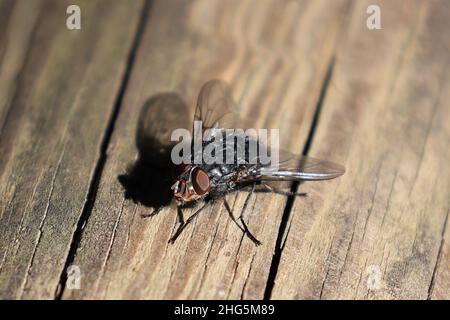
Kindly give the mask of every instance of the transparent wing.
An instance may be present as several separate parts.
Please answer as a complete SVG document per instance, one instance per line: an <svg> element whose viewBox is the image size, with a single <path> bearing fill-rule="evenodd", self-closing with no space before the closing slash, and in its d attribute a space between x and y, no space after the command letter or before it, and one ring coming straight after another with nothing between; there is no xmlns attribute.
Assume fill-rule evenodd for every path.
<svg viewBox="0 0 450 320"><path fill-rule="evenodd" d="M278 164L274 164L270 163L266 165L258 165L252 170L251 179L257 180L280 181L325 180L332 179L340 176L345 173L345 168L338 164L326 160L322 160L306 156L298 156L286 151L280 151Z"/></svg>
<svg viewBox="0 0 450 320"><path fill-rule="evenodd" d="M202 87L199 94L196 110L194 116L192 148L193 159L200 159L202 149L195 150L193 146L202 144L204 145L209 144L214 136L216 137L213 144L216 148L217 152L223 151L230 152L232 151L226 143L226 136L220 136L226 132L222 129L245 129L250 127L248 122L239 117L238 112L238 107L232 96L231 91L226 83L221 80L214 79L205 83Z"/></svg>
<svg viewBox="0 0 450 320"><path fill-rule="evenodd" d="M231 92L227 84L220 80L215 79L209 81L204 84L200 91L198 99L196 111L194 117L194 121L201 121L203 130L216 127L219 128L238 128L238 117L237 106L232 97Z"/></svg>

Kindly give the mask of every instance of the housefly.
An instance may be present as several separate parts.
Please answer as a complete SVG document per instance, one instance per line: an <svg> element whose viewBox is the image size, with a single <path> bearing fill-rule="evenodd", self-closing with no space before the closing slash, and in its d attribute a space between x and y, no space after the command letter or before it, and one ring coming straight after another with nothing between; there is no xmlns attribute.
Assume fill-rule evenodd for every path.
<svg viewBox="0 0 450 320"><path fill-rule="evenodd" d="M178 174L171 189L177 204L180 225L170 241L174 242L187 225L203 210L212 202L222 199L230 216L239 227L256 245L261 244L251 233L244 220L244 213L250 198L254 192L263 191L291 196L297 193L277 189L277 182L313 181L333 179L343 174L345 170L342 166L331 162L298 155L276 149L270 150L269 146L259 141L258 137L241 133L237 133L230 129L242 128L244 124L237 114L237 107L226 84L219 80L212 80L205 83L199 94L196 110L194 116L194 123L200 123L202 131L209 134L209 139L201 141L202 151L209 147L216 153L226 154L230 156L232 161L211 162L206 159L196 160L199 152L194 150L195 136L192 140L190 149L191 153L187 160L177 166ZM244 189L249 191L239 218L240 225L234 216L224 196ZM256 145L258 150L262 147L267 147L270 153L277 152L276 162L263 160L259 153L252 153L250 149L252 145ZM182 208L194 206L200 203L201 205L185 222L182 213ZM154 216L159 210L158 209L144 217ZM241 143L235 143L238 139Z"/></svg>

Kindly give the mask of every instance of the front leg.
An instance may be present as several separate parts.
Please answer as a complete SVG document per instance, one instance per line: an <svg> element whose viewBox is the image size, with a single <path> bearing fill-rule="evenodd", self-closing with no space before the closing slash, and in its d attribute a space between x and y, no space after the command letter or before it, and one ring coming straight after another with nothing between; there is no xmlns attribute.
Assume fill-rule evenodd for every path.
<svg viewBox="0 0 450 320"><path fill-rule="evenodd" d="M180 223L181 223L176 232L174 236L171 237L169 241L170 243L174 243L176 239L177 239L184 229L189 223L193 221L193 220L208 204L209 203L205 203L202 207L195 212L184 222L184 219L180 221ZM180 211L181 213L181 208Z"/></svg>
<svg viewBox="0 0 450 320"><path fill-rule="evenodd" d="M177 206L177 212L178 220L181 225L185 224L184 218L181 207L179 206Z"/></svg>
<svg viewBox="0 0 450 320"><path fill-rule="evenodd" d="M157 215L163 208L163 206L161 206L157 208L152 211L153 212L141 214L141 217L144 218L149 218Z"/></svg>

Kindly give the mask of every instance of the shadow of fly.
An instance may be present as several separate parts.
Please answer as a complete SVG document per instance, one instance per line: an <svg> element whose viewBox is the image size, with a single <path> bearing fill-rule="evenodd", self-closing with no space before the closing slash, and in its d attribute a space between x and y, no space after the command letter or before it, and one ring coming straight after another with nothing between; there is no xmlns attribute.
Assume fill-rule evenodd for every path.
<svg viewBox="0 0 450 320"><path fill-rule="evenodd" d="M172 151L172 160L176 165L177 177L171 188L177 204L179 227L169 241L174 242L182 232L207 206L213 202L221 200L233 221L244 233L251 240L257 245L261 244L250 231L244 219L244 214L250 199L255 192L263 192L280 194L288 196L306 195L280 189L282 182L329 180L338 177L344 173L345 169L340 165L330 162L279 150L277 143L267 144L266 139L261 139L261 135L250 134L246 131L234 129L250 127L237 116L237 107L226 84L219 80L211 80L204 85L200 92L194 119L194 136L189 144L182 149L182 156L174 157L176 145ZM225 196L242 190L249 190L238 220L234 216ZM183 217L182 208L196 207L199 203L200 207L185 221ZM161 207L142 217L153 217L163 208ZM205 135L196 134L198 124L201 124L201 130ZM226 161L216 161L222 158ZM206 149L210 151L205 154Z"/></svg>

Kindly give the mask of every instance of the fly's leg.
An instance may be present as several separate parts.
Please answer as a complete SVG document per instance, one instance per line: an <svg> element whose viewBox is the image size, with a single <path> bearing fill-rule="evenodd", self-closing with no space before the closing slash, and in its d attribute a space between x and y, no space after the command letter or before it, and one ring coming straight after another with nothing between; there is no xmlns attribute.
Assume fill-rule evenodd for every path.
<svg viewBox="0 0 450 320"><path fill-rule="evenodd" d="M171 237L169 241L170 243L174 243L174 242L182 232L187 225L205 208L208 204L209 203L205 203L202 207L192 214L186 221L186 222L183 221L178 228L175 234ZM179 218L180 220L180 215L179 214ZM184 220L182 217L181 219Z"/></svg>
<svg viewBox="0 0 450 320"><path fill-rule="evenodd" d="M262 190L256 191L254 192L261 193L272 193L284 195L289 196L306 196L309 194L305 193L298 193L290 191L285 191L276 189L264 183L260 184L266 188L266 190Z"/></svg>
<svg viewBox="0 0 450 320"><path fill-rule="evenodd" d="M247 207L250 199L255 189L256 184L253 184L251 190L250 190L244 203L244 205L240 216L239 219L240 220L242 224L244 229L244 233L249 237L249 239L253 241L257 246L261 244L261 242L255 238L251 232L249 230L244 220L244 214Z"/></svg>
<svg viewBox="0 0 450 320"><path fill-rule="evenodd" d="M185 224L184 218L181 207L179 206L177 206L177 214L179 222L181 225Z"/></svg>
<svg viewBox="0 0 450 320"><path fill-rule="evenodd" d="M155 216L161 211L163 207L161 207L163 206L159 207L155 209L150 213L141 214L141 217L144 218L149 218Z"/></svg>
<svg viewBox="0 0 450 320"><path fill-rule="evenodd" d="M245 229L241 227L235 218L231 209L227 201L224 196L224 205L229 215L232 220L238 227L242 232L245 232Z"/></svg>

